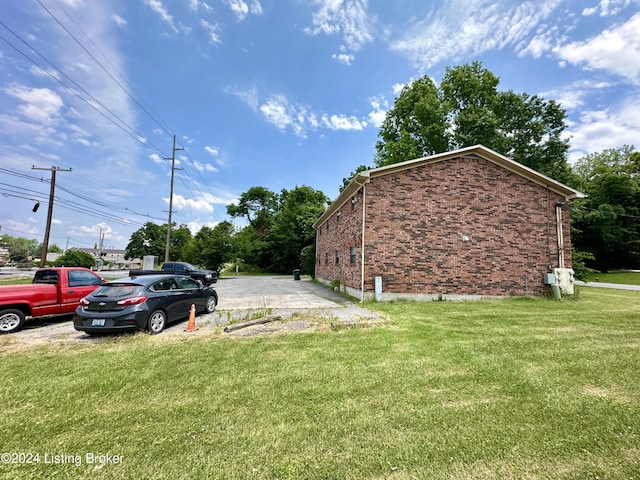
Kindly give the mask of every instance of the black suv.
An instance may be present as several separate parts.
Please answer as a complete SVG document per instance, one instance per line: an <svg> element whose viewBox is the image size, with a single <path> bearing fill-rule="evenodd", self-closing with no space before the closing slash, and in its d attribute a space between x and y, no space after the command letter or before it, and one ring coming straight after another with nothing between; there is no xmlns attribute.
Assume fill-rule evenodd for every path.
<svg viewBox="0 0 640 480"><path fill-rule="evenodd" d="M218 276L217 272L210 270L205 270L199 269L189 263L183 262L165 262L161 268L161 272L182 275L186 275L197 280L202 281L206 286L217 282Z"/></svg>

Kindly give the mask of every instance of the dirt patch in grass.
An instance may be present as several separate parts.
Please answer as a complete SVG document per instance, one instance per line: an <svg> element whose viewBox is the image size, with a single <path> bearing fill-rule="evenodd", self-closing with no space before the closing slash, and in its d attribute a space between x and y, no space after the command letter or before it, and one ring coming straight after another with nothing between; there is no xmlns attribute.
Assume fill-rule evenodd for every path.
<svg viewBox="0 0 640 480"><path fill-rule="evenodd" d="M586 386L581 389L583 394L600 398L605 398L620 403L624 404L631 403L631 399L612 391L609 389L599 386Z"/></svg>
<svg viewBox="0 0 640 480"><path fill-rule="evenodd" d="M251 326L225 334L223 329L226 325L266 316L269 312L246 314L227 318L226 312L217 312L213 314L198 316L196 320L197 331L186 333L187 321L172 324L160 334L146 340L156 344L165 344L199 338L211 339L229 337L236 338L278 334L290 334L306 332L346 330L354 328L367 328L389 324L387 320L380 317L375 318L351 316L340 318L330 314L322 315L315 313L296 312L269 323ZM0 335L0 350L4 352L21 352L44 346L59 346L64 349L93 346L107 342L118 344L121 338L139 335L149 337L146 332L126 332L118 334L107 334L100 336L93 336L75 330L69 320L39 325L30 325L16 334Z"/></svg>

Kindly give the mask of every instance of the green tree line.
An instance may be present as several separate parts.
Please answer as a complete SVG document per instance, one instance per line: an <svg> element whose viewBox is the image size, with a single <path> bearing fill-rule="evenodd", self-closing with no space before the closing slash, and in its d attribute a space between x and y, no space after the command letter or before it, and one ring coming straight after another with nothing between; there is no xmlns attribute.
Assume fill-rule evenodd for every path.
<svg viewBox="0 0 640 480"><path fill-rule="evenodd" d="M169 250L170 259L185 261L219 271L226 264L239 264L244 271L283 273L290 273L294 269L300 268L313 275L314 253L309 247L315 243L315 232L312 225L329 204L329 200L323 193L308 186L298 186L291 190L283 189L279 194L258 186L249 189L241 195L237 204L227 206L228 215L247 224L241 228L237 228L229 221L220 222L214 227L204 226L193 236L186 225L173 225ZM164 259L166 248L167 224L159 225L149 222L132 235L125 254L129 258L138 258L150 254Z"/></svg>

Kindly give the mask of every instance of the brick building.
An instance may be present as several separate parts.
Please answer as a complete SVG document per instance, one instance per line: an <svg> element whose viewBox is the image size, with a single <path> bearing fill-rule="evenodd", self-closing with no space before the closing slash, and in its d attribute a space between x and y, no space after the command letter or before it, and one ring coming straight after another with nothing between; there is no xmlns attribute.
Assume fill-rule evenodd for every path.
<svg viewBox="0 0 640 480"><path fill-rule="evenodd" d="M337 284L352 295L362 299L374 296L383 300L398 298L429 299L443 297L448 299L548 294L550 283L559 282L567 293L573 293L571 247L569 221L569 206L572 199L585 197L581 193L485 147L479 145L362 172L356 176L314 225L317 240L315 274L319 281Z"/></svg>

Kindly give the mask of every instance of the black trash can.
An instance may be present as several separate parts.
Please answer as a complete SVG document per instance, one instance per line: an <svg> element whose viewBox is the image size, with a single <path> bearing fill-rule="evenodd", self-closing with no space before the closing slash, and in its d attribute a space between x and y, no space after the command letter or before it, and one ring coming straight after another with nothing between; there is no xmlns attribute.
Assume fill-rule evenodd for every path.
<svg viewBox="0 0 640 480"><path fill-rule="evenodd" d="M294 271L293 269L294 280L300 280L301 270L299 269L295 269Z"/></svg>

